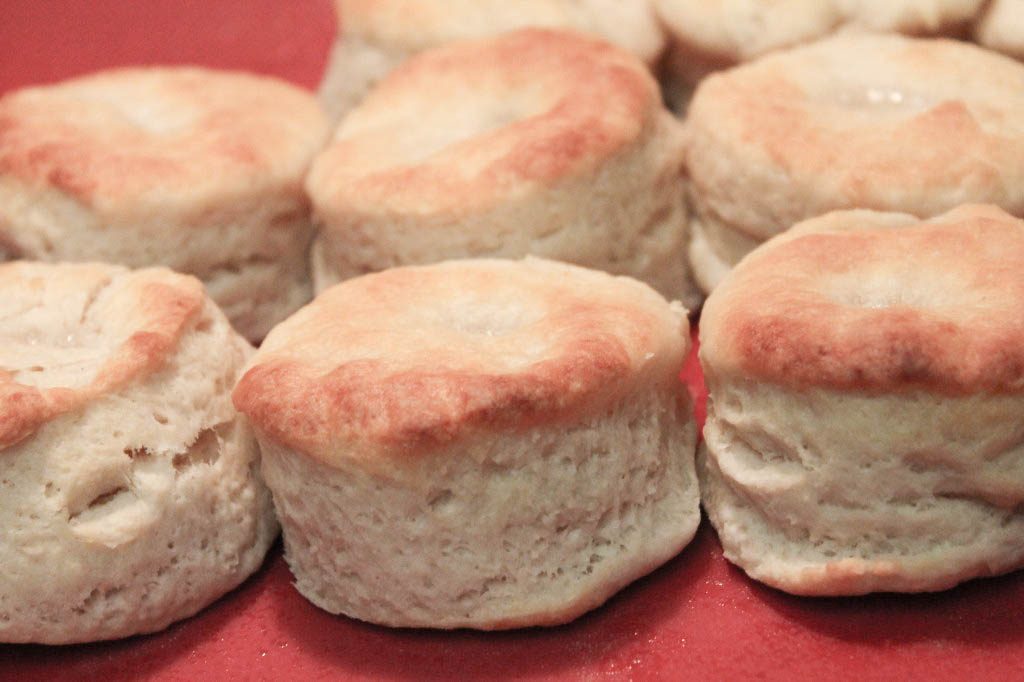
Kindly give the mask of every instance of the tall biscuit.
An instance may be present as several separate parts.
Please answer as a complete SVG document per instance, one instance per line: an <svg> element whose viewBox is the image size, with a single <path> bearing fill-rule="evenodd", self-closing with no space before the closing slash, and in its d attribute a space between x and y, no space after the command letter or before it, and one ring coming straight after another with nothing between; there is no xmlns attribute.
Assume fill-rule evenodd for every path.
<svg viewBox="0 0 1024 682"><path fill-rule="evenodd" d="M116 638L159 630L200 610L258 569L277 531L269 494L258 475L259 450L250 429L233 409L229 393L252 349L231 327L197 280L159 268L131 271L112 265L18 263L0 264L0 528L0 642L72 643Z"/></svg>
<svg viewBox="0 0 1024 682"><path fill-rule="evenodd" d="M698 469L704 506L721 539L726 557L759 581L798 595L843 595L882 591L928 591L944 589L971 578L1007 572L1024 566L1024 285L1019 269L1024 255L1024 223L991 206L964 206L925 222L904 214L844 210L810 220L752 252L707 300L701 322L701 357L710 396Z"/></svg>
<svg viewBox="0 0 1024 682"><path fill-rule="evenodd" d="M637 58L601 41L566 32L529 29L491 39L458 43L421 54L395 71L343 122L325 151L316 160L307 182L319 231L313 249L313 284L318 292L341 280L395 266L431 263L453 258L541 256L642 279L670 299L682 299L691 309L699 303L685 264L687 222L681 179L684 150L682 127L662 106L656 83Z"/></svg>
<svg viewBox="0 0 1024 682"><path fill-rule="evenodd" d="M843 36L772 55L707 78L699 87L689 110L687 158L689 191L693 215L689 255L696 280L707 293L750 250L796 223L833 210L862 208L932 217L966 202L990 202L1017 216L1024 215L1024 136L1015 122L1024 117L1024 64L962 42L864 34Z"/></svg>
<svg viewBox="0 0 1024 682"><path fill-rule="evenodd" d="M677 377L690 343L685 312L639 282L554 262L531 260L467 260L396 269L352 279L327 290L269 335L234 392L235 405L251 419L263 446L263 467L284 528L286 556L301 594L328 611L391 626L497 629L563 623L601 604L624 585L654 569L690 542L700 518L693 462L696 435L689 397Z"/></svg>

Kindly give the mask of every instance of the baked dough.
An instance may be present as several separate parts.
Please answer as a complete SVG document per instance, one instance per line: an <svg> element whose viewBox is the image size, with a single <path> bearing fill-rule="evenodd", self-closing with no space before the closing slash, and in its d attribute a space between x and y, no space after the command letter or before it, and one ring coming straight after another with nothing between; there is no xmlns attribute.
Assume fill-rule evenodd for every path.
<svg viewBox="0 0 1024 682"><path fill-rule="evenodd" d="M258 448L250 429L231 406L230 391L252 349L231 327L197 280L159 268L131 271L115 265L16 263L0 264L0 528L0 642L72 643L116 638L159 630L200 610L257 570L277 532L270 496L258 476Z"/></svg>
<svg viewBox="0 0 1024 682"><path fill-rule="evenodd" d="M1024 119L1024 65L978 47L954 41L863 34L842 36L772 55L707 78L699 87L688 113L687 166L692 219L689 253L695 280L709 293L727 271L755 246L801 221L836 209L859 208L933 216L970 201L996 204L1016 216L1024 215L1024 135L1017 122Z"/></svg>
<svg viewBox="0 0 1024 682"><path fill-rule="evenodd" d="M1024 283L1019 271L1024 253L1024 223L991 206L965 206L924 222L906 214L843 211L810 220L755 250L734 269L707 300L701 321L701 358L710 398L698 468L704 506L728 557L756 580L798 595L848 595L879 591L938 591L972 578L1006 572L1024 565Z"/></svg>
<svg viewBox="0 0 1024 682"><path fill-rule="evenodd" d="M307 182L319 231L313 249L313 275L316 292L347 278L396 266L432 263L454 258L541 256L642 279L667 297L695 308L700 300L687 272L685 253L687 222L681 179L684 152L682 126L663 108L655 81L636 57L601 41L566 32L530 28L496 38L458 43L420 54L395 71L343 122L325 151L316 160Z"/></svg>
<svg viewBox="0 0 1024 682"><path fill-rule="evenodd" d="M350 280L327 290L269 335L234 392L235 405L253 422L263 449L263 470L284 528L285 554L301 593L322 609L389 626L498 629L563 623L602 603L623 586L659 566L690 541L700 520L694 467L695 429L689 396L677 377L690 344L685 312L636 281L543 260L468 260L391 270Z"/></svg>

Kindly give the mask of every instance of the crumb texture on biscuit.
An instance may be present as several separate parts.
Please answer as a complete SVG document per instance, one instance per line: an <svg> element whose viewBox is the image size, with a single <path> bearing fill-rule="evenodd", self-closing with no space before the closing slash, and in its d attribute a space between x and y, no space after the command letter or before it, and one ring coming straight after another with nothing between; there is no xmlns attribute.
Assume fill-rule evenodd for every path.
<svg viewBox="0 0 1024 682"><path fill-rule="evenodd" d="M564 623L600 605L619 589L669 559L692 539L700 518L693 461L696 433L685 391L664 385L627 396L607 412L571 425L547 424L479 439L462 439L442 456L414 460L406 471L383 479L355 465L327 466L272 444L264 450L265 469L285 530L286 557L301 593L322 609L381 624L408 627L503 629Z"/></svg>
<svg viewBox="0 0 1024 682"><path fill-rule="evenodd" d="M87 402L160 370L166 359L177 351L178 342L202 307L204 298L201 284L197 280L160 269L131 272L124 268L87 264L56 267L26 262L0 264L0 339L0 392L5 406L0 415L0 449L25 439L44 423Z"/></svg>
<svg viewBox="0 0 1024 682"><path fill-rule="evenodd" d="M700 516L693 460L696 432L690 399L678 378L690 342L684 311L638 281L530 257L522 261L466 260L395 269L350 280L328 290L270 334L233 393L235 404L253 423L264 451L264 471L281 518L288 561L304 596L328 611L391 626L498 629L563 623L604 602L611 594L671 557L693 537Z"/></svg>
<svg viewBox="0 0 1024 682"><path fill-rule="evenodd" d="M795 390L724 375L709 382L711 397L698 466L703 504L722 542L726 557L756 579L797 595L848 595L882 591L919 592L945 589L968 579L1003 573L1024 566L1024 514L1024 428L1019 417L1024 401L1020 395L950 397L922 392L887 397L823 389Z"/></svg>
<svg viewBox="0 0 1024 682"><path fill-rule="evenodd" d="M234 392L235 405L269 438L329 463L355 454L342 444L361 442L386 450L438 447L468 428L523 427L595 409L668 366L681 367L689 343L684 313L639 282L549 261L527 259L523 261L471 260L396 269L347 281L328 290L270 334Z"/></svg>
<svg viewBox="0 0 1024 682"><path fill-rule="evenodd" d="M113 265L48 265L20 262L0 266L0 305L1 415L0 504L0 641L59 644L103 640L156 631L203 608L256 571L277 532L270 497L258 474L259 457L255 437L230 404L230 390L252 350L203 292L198 280L159 269L132 271Z"/></svg>
<svg viewBox="0 0 1024 682"><path fill-rule="evenodd" d="M965 206L927 221L864 211L838 212L806 223L754 251L722 281L704 308L701 327L703 359L715 373L750 377L792 387L823 387L884 392L926 389L949 395L968 395L984 392L1017 392L1024 389L1024 285L1018 266L1024 256L1024 222L993 206Z"/></svg>

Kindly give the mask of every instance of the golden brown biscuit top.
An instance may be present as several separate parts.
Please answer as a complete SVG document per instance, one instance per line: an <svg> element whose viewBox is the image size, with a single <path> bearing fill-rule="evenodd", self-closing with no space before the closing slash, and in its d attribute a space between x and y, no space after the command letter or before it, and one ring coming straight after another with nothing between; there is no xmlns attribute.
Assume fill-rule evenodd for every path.
<svg viewBox="0 0 1024 682"><path fill-rule="evenodd" d="M201 204L210 196L244 194L285 183L298 185L310 161L327 135L327 120L312 96L298 88L269 77L188 67L149 67L112 70L47 86L25 88L0 98L0 181L13 180L30 187L56 189L95 209L115 210L189 202Z"/></svg>
<svg viewBox="0 0 1024 682"><path fill-rule="evenodd" d="M689 344L688 325L682 307L670 304L638 281L530 257L523 261L483 260L452 261L430 266L399 268L346 281L324 292L305 308L271 332L233 393L236 407L273 440L330 464L376 452L414 453L441 447L472 429L528 427L605 409L640 387L675 382Z"/></svg>
<svg viewBox="0 0 1024 682"><path fill-rule="evenodd" d="M320 214L329 216L333 211L423 213L434 211L468 211L529 190L532 185L549 185L595 167L637 139L662 111L658 86L639 60L624 51L578 34L529 28L489 40L462 42L420 54L391 73L343 122L331 144L316 160L306 185Z"/></svg>
<svg viewBox="0 0 1024 682"><path fill-rule="evenodd" d="M748 377L798 389L817 387L885 393L921 389L952 395L1024 391L1024 233L1024 222L992 206L967 205L922 223L911 216L860 211L838 212L807 221L750 253L725 279L706 302L701 319L701 358L707 374Z"/></svg>
<svg viewBox="0 0 1024 682"><path fill-rule="evenodd" d="M343 34L394 49L415 52L439 46L452 41L487 37L527 27L540 27L570 29L600 36L632 52L646 62L653 63L664 47L664 36L652 8L646 0L401 0L336 0L336 8Z"/></svg>
<svg viewBox="0 0 1024 682"><path fill-rule="evenodd" d="M993 203L1024 216L1024 70L1024 66L1007 58L957 41L912 39L894 35L844 35L811 45L775 54L707 78L701 84L690 106L688 125L692 142L688 160L694 189L712 204L710 208L724 221L758 238L776 235L779 225L837 208L866 208L933 216L968 201ZM731 198L738 194L745 195L741 203Z"/></svg>
<svg viewBox="0 0 1024 682"><path fill-rule="evenodd" d="M117 266L96 264L52 265L17 261L0 265L0 384L0 450L24 440L51 419L159 370L175 351L180 338L204 304L204 293L200 281L159 267L133 271Z"/></svg>

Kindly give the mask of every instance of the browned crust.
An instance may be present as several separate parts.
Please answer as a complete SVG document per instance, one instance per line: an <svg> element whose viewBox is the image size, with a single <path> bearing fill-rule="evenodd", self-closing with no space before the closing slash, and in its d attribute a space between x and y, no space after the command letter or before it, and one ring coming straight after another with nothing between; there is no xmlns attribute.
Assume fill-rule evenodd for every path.
<svg viewBox="0 0 1024 682"><path fill-rule="evenodd" d="M800 101L807 96L785 80L767 77L745 84L749 90L733 87L726 81L714 83L721 90L728 91L728 97L742 101L736 108L740 144L761 147L773 164L791 176L801 178L832 177L844 204L851 207L885 210L891 208L884 189L898 187L898 193L925 193L929 186L946 188L964 185L973 188L996 187L1002 180L1000 169L1013 169L1011 152L1021 146L1020 139L1008 142L1005 136L987 133L963 101L945 100L918 114L892 123L874 123L852 127L837 127L820 112L809 111ZM757 93L772 92L774 97L764 98ZM953 138L958 144L943 144Z"/></svg>
<svg viewBox="0 0 1024 682"><path fill-rule="evenodd" d="M610 403L634 389L640 373L650 370L649 382L674 378L688 344L685 317L672 311L654 292L636 282L533 259L526 264L496 261L458 261L435 266L400 268L351 280L326 291L304 310L273 332L235 389L234 403L269 439L330 463L344 457L361 457L357 443L366 444L370 452L424 453L474 430L524 428L540 423L558 422ZM461 292L472 292L479 304L506 295L509 288L539 311L539 317L503 338L449 333L448 322L422 322ZM525 362L509 364L509 357L532 343L544 348Z"/></svg>
<svg viewBox="0 0 1024 682"><path fill-rule="evenodd" d="M602 386L612 386L626 378L631 368L630 359L618 341L608 338L579 344L569 356L537 364L529 373L511 376L475 374L469 371L425 370L390 371L385 364L361 360L344 364L318 378L296 362L280 362L253 367L242 379L235 392L236 406L274 440L297 450L309 452L320 449L324 435L332 432L347 439L356 437L408 449L410 453L430 451L431 447L446 444L470 428L526 428L561 415L570 406L577 405Z"/></svg>
<svg viewBox="0 0 1024 682"><path fill-rule="evenodd" d="M149 269L130 274L120 268L110 267L110 272L134 278L134 305L123 310L123 315L133 319L135 330L123 343L112 352L90 383L80 388L57 387L41 389L16 382L10 372L0 371L0 451L29 437L47 422L65 413L79 408L89 401L159 370L177 346L182 335L203 306L204 295L201 283L194 278L176 274L164 269ZM66 268L64 276L74 267L95 267L11 263L0 267L0 278L5 289L18 287L18 268L28 276L60 276L59 269Z"/></svg>
<svg viewBox="0 0 1024 682"><path fill-rule="evenodd" d="M487 40L461 42L418 55L394 71L350 116L350 120L396 120L395 110L406 112L396 122L348 134L344 124L335 140L315 162L307 187L318 209L326 213L356 210L425 212L464 209L488 204L534 184L548 185L591 169L631 144L635 144L661 107L658 86L640 60L623 50L576 33L541 29L525 29ZM415 126L426 113L436 110L438 83L478 92L486 89L498 103L518 101L527 89L534 93L513 119L495 129L479 132L424 160L409 162L400 156L381 164L380 153L399 132L387 126ZM446 104L457 109L459 101Z"/></svg>
<svg viewBox="0 0 1024 682"><path fill-rule="evenodd" d="M802 235L773 239L744 259L706 302L701 323L701 357L708 374L739 375L800 389L824 387L840 390L890 392L920 389L953 395L1024 391L1024 282L1019 268L1024 259L1024 223L991 206L966 206L926 222L893 230L870 230L814 234L812 220L801 226ZM848 278L868 271L889 273L896 303L879 308L844 301L831 287L835 276ZM902 276L911 271L935 274L934 306L898 302ZM863 212L828 215L830 223L847 214L854 220L867 220Z"/></svg>
<svg viewBox="0 0 1024 682"><path fill-rule="evenodd" d="M0 451L21 441L33 434L41 425L57 414L69 410L74 402L72 391L53 389L43 391L16 383L5 373L0 375L0 442Z"/></svg>
<svg viewBox="0 0 1024 682"><path fill-rule="evenodd" d="M326 120L312 96L296 87L269 77L191 67L148 67L110 70L48 86L26 88L0 97L0 173L31 187L56 189L95 209L107 202L132 202L156 194L166 201L177 193L202 195L211 187L245 185L290 169L296 181L326 132ZM157 113L144 122L133 119L134 106L152 106ZM161 129L162 115L174 120Z"/></svg>
<svg viewBox="0 0 1024 682"><path fill-rule="evenodd" d="M707 78L700 85L687 113L691 140L687 161L694 192L704 209L740 231L767 239L797 221L839 208L865 208L932 216L968 201L996 203L1015 215L1024 215L1020 157L1024 156L1024 139L1015 123L1024 113L1019 84L1024 78L1024 67L1011 59L953 40L922 40L893 35L845 35L769 56ZM863 99L874 91L875 97L895 94L905 103L892 108Z"/></svg>

